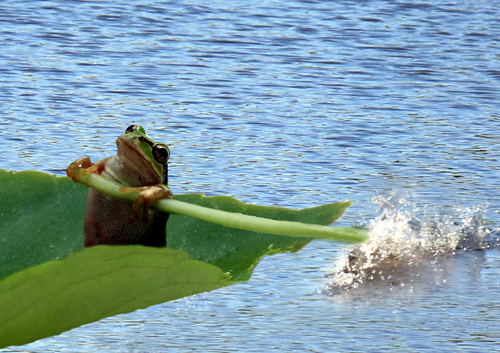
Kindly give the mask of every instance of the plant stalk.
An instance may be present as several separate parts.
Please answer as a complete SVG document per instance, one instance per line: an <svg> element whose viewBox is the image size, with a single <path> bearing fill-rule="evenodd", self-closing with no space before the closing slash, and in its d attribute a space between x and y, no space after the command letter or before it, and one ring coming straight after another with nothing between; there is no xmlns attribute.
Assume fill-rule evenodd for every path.
<svg viewBox="0 0 500 353"><path fill-rule="evenodd" d="M344 228L325 226L300 222L286 221L281 221L208 208L172 199L162 199L151 202L150 207L160 211L172 214L191 216L200 220L206 221L229 227L258 232L282 235L296 237L306 237L310 238L352 242L362 242L368 239L368 231L356 228ZM125 186L99 175L93 173L86 175L81 175L81 168L77 169L76 174L81 184L121 200L133 203L137 195L137 192L131 192L123 193L119 191L120 187L125 187Z"/></svg>

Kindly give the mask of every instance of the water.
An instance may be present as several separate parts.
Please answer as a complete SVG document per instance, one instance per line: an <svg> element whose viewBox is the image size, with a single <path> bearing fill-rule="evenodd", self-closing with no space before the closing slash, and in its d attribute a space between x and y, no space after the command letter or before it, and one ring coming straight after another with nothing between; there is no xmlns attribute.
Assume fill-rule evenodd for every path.
<svg viewBox="0 0 500 353"><path fill-rule="evenodd" d="M418 208L407 197L394 193L388 197L380 196L374 198L374 202L380 205L380 215L373 219L367 227L370 231L370 240L364 243L350 248L338 271L331 274L332 279L326 292L335 295L340 292L356 289L368 282L375 281L387 281L391 286L398 285L402 287L413 282L416 277L441 270L438 265L446 255L456 255L459 251L472 250L485 250L496 246L500 240L497 228L488 228L485 224L483 217L485 206L467 207L457 207L446 210L436 207L426 207L422 212L421 216Z"/></svg>
<svg viewBox="0 0 500 353"><path fill-rule="evenodd" d="M67 352L116 351L293 351L321 352L330 351L492 351L500 341L499 326L500 258L496 240L499 223L499 110L500 9L492 2L439 1L429 2L342 1L180 2L138 1L4 1L0 7L0 168L17 170L32 169L63 175L68 162L87 154L94 160L115 154L114 139L131 123L143 125L153 139L169 144L172 153L169 182L174 193L205 192L209 195L231 195L251 203L299 208L352 199L354 203L338 225L368 224L379 231L364 253L413 254L418 261L380 261L386 257L370 258L359 266L383 272L371 280L365 273L346 284L338 275L354 251L341 244L316 241L297 254L282 254L264 259L247 283L107 319L19 348L10 348L2 351ZM470 237L480 250L455 249L465 233Z"/></svg>

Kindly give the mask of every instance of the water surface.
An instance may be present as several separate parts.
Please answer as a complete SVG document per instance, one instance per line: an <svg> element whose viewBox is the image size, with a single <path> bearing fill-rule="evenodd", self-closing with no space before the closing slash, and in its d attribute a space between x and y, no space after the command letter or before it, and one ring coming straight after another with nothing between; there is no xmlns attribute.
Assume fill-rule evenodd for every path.
<svg viewBox="0 0 500 353"><path fill-rule="evenodd" d="M86 154L94 160L115 154L114 140L131 123L143 125L153 139L169 144L172 152L169 182L174 193L205 192L209 195L232 195L246 202L299 208L352 199L354 203L338 225L370 224L381 212L371 199L406 192L412 217L420 219L431 206L435 213L458 217L464 208L480 207L484 212L480 229L492 231L499 226L499 140L500 38L499 9L494 3L483 1L386 2L382 1L273 1L157 2L137 1L6 1L0 8L0 168L16 170L32 169L62 175L69 162ZM107 319L11 351L59 352L126 351L184 351L225 352L300 351L311 352L340 351L487 351L500 344L499 323L500 266L498 247L482 250L450 251L399 281L369 281L350 291L331 291L332 274L346 260L347 245L316 241L297 254L282 254L262 260L250 282Z"/></svg>

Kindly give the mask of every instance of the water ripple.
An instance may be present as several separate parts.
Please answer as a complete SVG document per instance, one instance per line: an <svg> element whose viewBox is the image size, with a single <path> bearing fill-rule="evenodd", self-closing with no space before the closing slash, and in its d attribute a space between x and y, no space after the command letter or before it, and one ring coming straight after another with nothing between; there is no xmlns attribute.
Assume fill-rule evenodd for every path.
<svg viewBox="0 0 500 353"><path fill-rule="evenodd" d="M499 56L500 14L495 2L419 1L272 1L254 2L144 1L9 1L0 10L2 25L0 32L0 168L19 170L34 169L63 175L68 162L87 154L94 160L115 154L115 139L130 123L142 124L154 139L168 143L172 150L170 184L175 193L204 191L209 195L232 195L249 202L300 208L349 199L355 202L338 224L344 226L376 217L370 201L375 193L396 189L413 191L420 204L472 206L488 202L491 210L484 218L498 225L499 160L496 151L500 150ZM453 351L457 340L467 343L463 351L486 351L496 331L484 321L498 314L498 305L485 292L497 293L498 253L459 256L443 267L450 284L430 288L433 295L383 294L380 300L368 300L369 292L384 290L376 286L358 295L328 298L309 289L324 280L319 268L338 256L340 246L315 243L295 256L266 259L252 283L214 293L89 326L62 338L49 339L33 345L37 351L75 351L75 345L100 350L144 350L165 346L180 351L194 342L207 342L204 351L221 351L221 340L245 351L348 351L373 349L373 342L382 342L386 350ZM453 278L453 265L469 275ZM282 312L287 312L290 329L283 328ZM215 329L227 321L231 328ZM455 305L470 310L447 310ZM454 335L443 330L455 326ZM188 300L198 303L192 311ZM172 316L177 325L168 325Z"/></svg>

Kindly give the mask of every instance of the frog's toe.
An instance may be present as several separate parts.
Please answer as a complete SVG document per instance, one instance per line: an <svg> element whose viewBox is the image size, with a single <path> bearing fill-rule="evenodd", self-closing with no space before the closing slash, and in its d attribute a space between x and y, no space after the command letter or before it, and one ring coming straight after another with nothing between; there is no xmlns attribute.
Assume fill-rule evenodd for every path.
<svg viewBox="0 0 500 353"><path fill-rule="evenodd" d="M149 201L147 200L143 200L143 212L142 219L141 219L143 223L148 223L149 221Z"/></svg>
<svg viewBox="0 0 500 353"><path fill-rule="evenodd" d="M79 182L79 180L77 176L76 177L76 172L79 166L81 165L83 169L88 168L92 166L92 162L88 156L85 156L78 159L73 162L66 168L66 172L67 176L71 178L74 182Z"/></svg>
<svg viewBox="0 0 500 353"><path fill-rule="evenodd" d="M127 223L130 224L134 224L136 219L137 209L137 208L139 204L138 203L136 208L136 204L135 202L127 218Z"/></svg>

